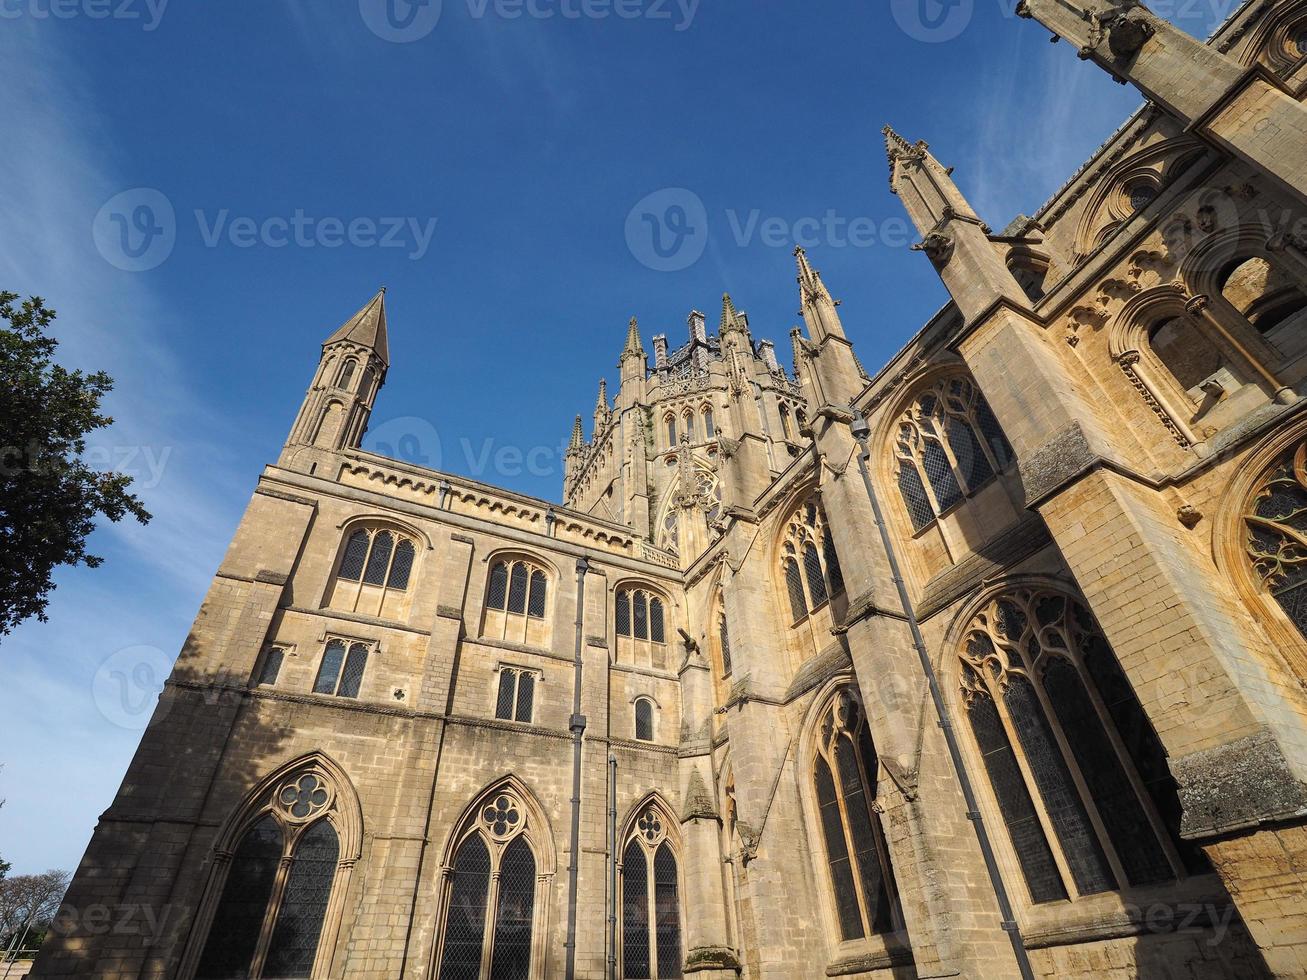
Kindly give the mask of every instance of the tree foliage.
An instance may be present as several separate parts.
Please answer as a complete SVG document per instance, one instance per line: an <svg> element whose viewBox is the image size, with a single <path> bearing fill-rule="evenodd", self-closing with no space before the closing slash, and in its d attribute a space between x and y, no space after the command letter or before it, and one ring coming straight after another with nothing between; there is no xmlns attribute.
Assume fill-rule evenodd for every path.
<svg viewBox="0 0 1307 980"><path fill-rule="evenodd" d="M86 540L100 514L115 522L130 514L143 524L151 518L139 499L129 491L131 476L95 470L84 461L85 434L113 423L100 409L101 402L114 382L105 372L70 371L53 362L57 341L47 334L56 312L46 308L41 298L33 297L15 307L18 294L0 291L0 636L33 615L42 621L53 585L52 572L61 565L98 566L103 559L86 551Z"/></svg>
<svg viewBox="0 0 1307 980"><path fill-rule="evenodd" d="M25 950L40 945L32 940L42 935L56 915L72 876L67 871L51 870L40 874L22 875L0 879L0 938L7 946L19 938Z"/></svg>

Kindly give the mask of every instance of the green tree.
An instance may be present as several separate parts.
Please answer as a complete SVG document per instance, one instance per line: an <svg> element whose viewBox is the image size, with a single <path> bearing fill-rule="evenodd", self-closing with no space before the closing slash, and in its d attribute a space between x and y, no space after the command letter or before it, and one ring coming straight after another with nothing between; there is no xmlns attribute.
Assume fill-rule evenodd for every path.
<svg viewBox="0 0 1307 980"><path fill-rule="evenodd" d="M36 296L15 307L18 294L0 291L0 636L33 615L44 622L55 568L62 565L100 566L102 559L87 552L85 545L99 514L115 522L130 514L143 524L151 518L139 499L129 491L131 476L93 470L83 459L86 433L112 424L112 419L99 411L102 398L112 389L112 379L104 372L69 371L52 361L58 343L47 332L56 315Z"/></svg>

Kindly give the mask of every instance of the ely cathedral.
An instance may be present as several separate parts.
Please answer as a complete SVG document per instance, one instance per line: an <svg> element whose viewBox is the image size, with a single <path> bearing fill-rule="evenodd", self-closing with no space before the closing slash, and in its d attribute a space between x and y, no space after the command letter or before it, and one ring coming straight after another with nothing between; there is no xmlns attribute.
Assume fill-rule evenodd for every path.
<svg viewBox="0 0 1307 980"><path fill-rule="evenodd" d="M551 503L363 451L360 443L391 364L384 294L331 334L279 459L264 469L116 799L102 817L66 899L70 910L151 908L157 930L105 928L75 915L46 942L32 976L165 980L479 980L698 978L1254 978L1307 976L1307 115L1307 1L1249 0L1204 44L1130 0L1023 0L1020 10L1148 100L1041 209L996 233L979 218L927 145L885 130L890 182L952 299L887 365L860 364L844 327L867 313L840 307L807 254L795 253L804 326L779 353L728 296L711 319L693 311L681 341L615 328L620 380L572 430L561 503Z"/></svg>

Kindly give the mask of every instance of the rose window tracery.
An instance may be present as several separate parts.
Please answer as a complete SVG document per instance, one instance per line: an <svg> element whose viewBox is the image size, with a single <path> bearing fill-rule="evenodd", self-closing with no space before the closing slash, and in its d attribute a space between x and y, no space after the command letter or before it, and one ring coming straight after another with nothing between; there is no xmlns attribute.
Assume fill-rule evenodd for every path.
<svg viewBox="0 0 1307 980"><path fill-rule="evenodd" d="M278 801L288 815L295 821L305 821L316 817L328 807L331 797L327 784L314 773L307 773L294 778L282 786L277 795Z"/></svg>

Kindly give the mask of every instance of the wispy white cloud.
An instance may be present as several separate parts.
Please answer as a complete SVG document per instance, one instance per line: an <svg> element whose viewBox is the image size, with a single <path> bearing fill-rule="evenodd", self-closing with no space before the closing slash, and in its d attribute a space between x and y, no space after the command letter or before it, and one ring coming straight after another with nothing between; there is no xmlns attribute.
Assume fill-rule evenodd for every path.
<svg viewBox="0 0 1307 980"><path fill-rule="evenodd" d="M25 294L41 294L60 315L55 325L61 364L109 371L117 384L106 405L116 424L87 441L92 460L131 472L154 519L146 529L129 521L97 530L92 549L110 557L104 567L61 572L47 625L30 621L0 643L0 716L4 721L0 782L0 852L21 871L75 863L100 811L108 804L139 737L139 730L108 718L92 692L98 668L116 651L140 646L153 649L155 662L171 661L226 543L242 495L232 488L249 484L230 470L233 433L192 394L186 366L172 346L183 320L152 287L149 277L115 270L95 251L90 224L104 200L138 182L117 163L113 140L94 110L94 86L73 57L30 21L10 21L0 36L0 87L7 93L2 115L12 144L0 158L0 218L0 286Z"/></svg>

